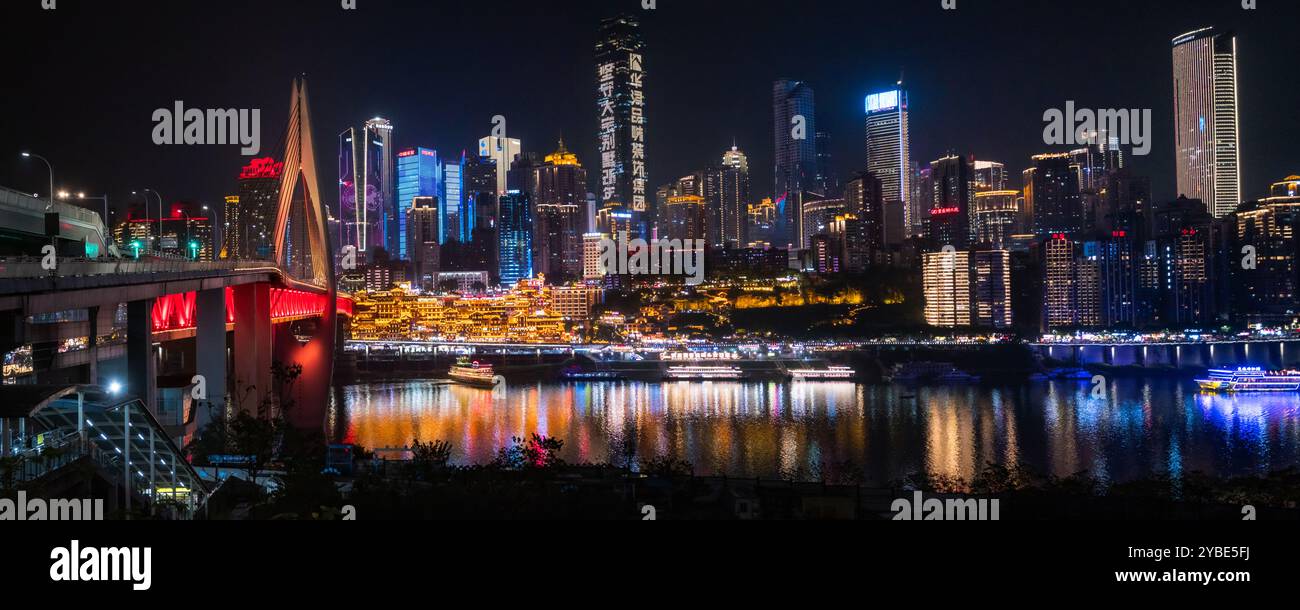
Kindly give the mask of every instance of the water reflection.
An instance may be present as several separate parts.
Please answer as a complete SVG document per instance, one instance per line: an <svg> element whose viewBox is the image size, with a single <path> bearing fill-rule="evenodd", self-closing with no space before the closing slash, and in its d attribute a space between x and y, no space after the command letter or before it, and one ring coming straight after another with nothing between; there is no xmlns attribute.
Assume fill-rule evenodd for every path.
<svg viewBox="0 0 1300 610"><path fill-rule="evenodd" d="M564 460L620 463L630 447L638 457L669 456L691 462L699 474L818 477L818 473L853 466L864 469L869 481L883 483L920 471L970 479L988 462L1022 465L1061 477L1085 470L1104 480L1119 481L1162 473L1176 477L1195 470L1217 475L1261 474L1300 463L1300 394L1215 396L1197 394L1178 380L1113 380L1098 399L1089 383L1059 382L1007 387L906 388L845 383L660 383L604 382L512 386L504 397L494 400L490 391L420 382L347 386L341 389L335 424L337 438L371 448L402 448L416 439L450 441L455 463L487 463L511 438L536 432L565 440Z"/></svg>

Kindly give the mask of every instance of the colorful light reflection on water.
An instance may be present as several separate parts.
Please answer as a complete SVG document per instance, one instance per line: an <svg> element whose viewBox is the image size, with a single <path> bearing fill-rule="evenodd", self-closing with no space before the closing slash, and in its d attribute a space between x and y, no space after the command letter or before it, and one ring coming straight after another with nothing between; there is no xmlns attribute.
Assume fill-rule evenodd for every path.
<svg viewBox="0 0 1300 610"><path fill-rule="evenodd" d="M1056 382L1010 387L952 387L915 389L836 382L808 383L666 383L600 382L511 386L504 397L494 400L491 391L421 382L358 385L341 388L337 437L370 448L404 447L416 439L449 441L456 464L486 463L513 437L535 432L565 440L563 458L569 462L620 462L629 438L640 458L666 455L693 463L698 474L724 473L742 477L791 475L810 479L848 466L864 469L870 482L884 483L922 471L970 480L987 462L1020 465L1062 477L1085 470L1108 482L1162 474L1178 477L1196 471L1219 476L1259 474L1300 464L1300 394L1204 395L1182 380L1112 380L1103 399L1093 397L1090 383Z"/></svg>

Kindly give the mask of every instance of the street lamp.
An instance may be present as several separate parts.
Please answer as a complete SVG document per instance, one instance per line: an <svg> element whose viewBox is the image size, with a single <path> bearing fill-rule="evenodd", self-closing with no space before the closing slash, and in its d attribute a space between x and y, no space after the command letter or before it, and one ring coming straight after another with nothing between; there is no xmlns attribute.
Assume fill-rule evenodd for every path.
<svg viewBox="0 0 1300 610"><path fill-rule="evenodd" d="M162 224L163 214L163 199L157 191L150 188L146 188L141 191L143 193L151 193L157 196L159 204L158 207L159 212L158 225L158 232L155 243L157 247L154 249L161 251ZM147 209L148 197L145 194L146 202L146 211ZM132 194L136 194L136 191L132 191Z"/></svg>
<svg viewBox="0 0 1300 610"><path fill-rule="evenodd" d="M191 243L191 231L190 226L191 222L191 218L187 211L183 209L176 210L183 215L185 220L185 229L186 241L187 245Z"/></svg>
<svg viewBox="0 0 1300 610"><path fill-rule="evenodd" d="M54 204L54 199L55 195L54 188L54 183L52 165L48 160L42 156L28 152L22 152L21 156L25 158L35 158L43 161L46 165L49 172L49 182L50 186L49 195L49 203L46 211L52 211Z"/></svg>
<svg viewBox="0 0 1300 610"><path fill-rule="evenodd" d="M108 199L107 195L95 196L88 196L83 193L77 193L77 199L83 199L100 200L103 205L103 215L102 220L105 224L106 227L109 223L108 212Z"/></svg>

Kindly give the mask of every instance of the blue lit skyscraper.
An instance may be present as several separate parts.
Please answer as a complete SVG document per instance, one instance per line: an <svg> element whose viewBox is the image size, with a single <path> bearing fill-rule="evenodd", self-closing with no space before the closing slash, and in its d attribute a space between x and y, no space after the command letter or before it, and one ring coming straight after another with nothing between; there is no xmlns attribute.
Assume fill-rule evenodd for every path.
<svg viewBox="0 0 1300 610"><path fill-rule="evenodd" d="M443 193L441 197L440 214L440 223L442 228L441 239L442 244L450 241L467 242L469 238L469 231L466 224L464 189L464 173L465 155L463 151L456 163L448 163L444 165Z"/></svg>
<svg viewBox="0 0 1300 610"><path fill-rule="evenodd" d="M896 89L867 95L865 103L865 121L867 170L881 180L883 200L890 205L901 205L903 210L903 224L907 228L906 235L910 235L928 211L910 207L912 170L907 91Z"/></svg>
<svg viewBox="0 0 1300 610"><path fill-rule="evenodd" d="M412 254L408 252L408 234L407 217L413 201L417 197L431 197L440 196L440 186L443 180L441 167L436 150L420 147L404 149L397 154L396 200L398 211L400 250L399 258L409 260Z"/></svg>
<svg viewBox="0 0 1300 610"><path fill-rule="evenodd" d="M532 241L533 230L532 221L532 204L530 194L517 190L511 190L499 199L498 240L499 248L498 253L500 285L510 286L522 279L533 278Z"/></svg>
<svg viewBox="0 0 1300 610"><path fill-rule="evenodd" d="M773 196L777 206L777 217L774 224L774 245L784 246L788 244L800 247L802 239L801 227L803 194L817 188L817 155L814 137L816 132L813 88L805 81L784 79L773 82L773 111L775 142L775 182Z"/></svg>

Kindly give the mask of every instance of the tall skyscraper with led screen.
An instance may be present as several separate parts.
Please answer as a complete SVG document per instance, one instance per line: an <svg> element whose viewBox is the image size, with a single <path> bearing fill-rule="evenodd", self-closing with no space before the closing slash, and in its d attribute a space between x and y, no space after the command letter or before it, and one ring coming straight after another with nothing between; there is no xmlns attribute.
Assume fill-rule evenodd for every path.
<svg viewBox="0 0 1300 610"><path fill-rule="evenodd" d="M907 91L896 89L868 95L865 102L865 129L866 135L867 169L881 181L883 198L886 203L903 201L904 225L910 227L918 224L916 216L923 211L910 208L907 204L911 196L911 166Z"/></svg>
<svg viewBox="0 0 1300 610"><path fill-rule="evenodd" d="M641 36L639 21L631 15L602 20L595 50L597 81L598 149L601 156L599 193L603 208L617 202L633 213L636 229L645 235L654 221L654 211L649 203L646 140L644 43Z"/></svg>

